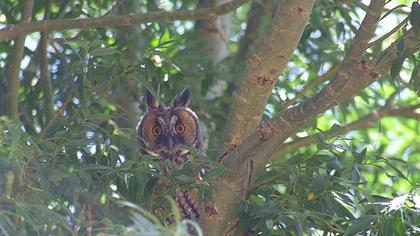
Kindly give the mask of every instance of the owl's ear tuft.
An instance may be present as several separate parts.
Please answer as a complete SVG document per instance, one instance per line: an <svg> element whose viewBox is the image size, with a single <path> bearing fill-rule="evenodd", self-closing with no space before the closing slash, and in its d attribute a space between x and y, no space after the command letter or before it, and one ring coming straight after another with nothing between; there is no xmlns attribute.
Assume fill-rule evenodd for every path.
<svg viewBox="0 0 420 236"><path fill-rule="evenodd" d="M145 97L148 110L149 110L153 109L158 108L159 104L158 100L155 97L151 92L147 90L146 93L146 97Z"/></svg>
<svg viewBox="0 0 420 236"><path fill-rule="evenodd" d="M181 93L177 95L173 101L173 106L176 107L188 107L191 101L191 91L187 88L185 88Z"/></svg>

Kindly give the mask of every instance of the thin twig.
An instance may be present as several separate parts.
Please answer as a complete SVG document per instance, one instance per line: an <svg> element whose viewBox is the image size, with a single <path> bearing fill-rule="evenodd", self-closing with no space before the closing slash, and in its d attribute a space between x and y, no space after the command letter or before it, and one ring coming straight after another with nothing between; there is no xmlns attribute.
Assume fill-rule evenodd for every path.
<svg viewBox="0 0 420 236"><path fill-rule="evenodd" d="M72 9L72 6L69 6L74 3L75 0L68 0L66 1L62 4L61 3L60 8L57 14L57 17L56 18L60 19L64 17L67 12L66 11L67 8Z"/></svg>
<svg viewBox="0 0 420 236"><path fill-rule="evenodd" d="M393 29L389 32L384 35L376 40L372 42L367 45L367 48L370 48L385 40L386 39L396 32L408 22L408 17L407 17L399 24Z"/></svg>
<svg viewBox="0 0 420 236"><path fill-rule="evenodd" d="M53 104L52 83L49 69L48 52L48 44L49 46L48 37L48 32L41 33L40 46L40 76L44 94L44 111L47 121L51 119L53 112ZM44 17L44 21L48 19L50 15L51 0L48 1L45 7Z"/></svg>
<svg viewBox="0 0 420 236"><path fill-rule="evenodd" d="M314 79L306 84L306 85L301 91L297 92L297 93L292 99L286 100L283 110L284 111L285 110L296 102L296 100L303 98L307 92L312 90L314 89L323 82L327 80L334 75L337 72L338 66L330 68L325 74L318 76Z"/></svg>
<svg viewBox="0 0 420 236"><path fill-rule="evenodd" d="M372 127L377 121L385 117L395 116L414 119L420 120L420 114L415 111L420 108L420 104L411 106L398 108L390 108L388 105L356 121L350 123L334 130L301 138L288 143L282 144L278 149L272 156L272 162L280 159L286 154L295 151L300 148L308 146L319 142L320 139L324 140L333 138L347 133L351 131L356 130L364 129Z"/></svg>
<svg viewBox="0 0 420 236"><path fill-rule="evenodd" d="M42 131L40 135L40 139L43 140L45 137L48 130L56 121L59 117L63 115L65 110L67 107L72 101L75 90L74 88L69 94L67 98L60 109L57 110L52 117L47 123Z"/></svg>
<svg viewBox="0 0 420 236"><path fill-rule="evenodd" d="M139 14L133 14L114 16L116 15L110 15L93 18L79 19L65 19L63 20L59 19L40 22L21 23L16 25L12 25L0 30L0 42L20 35L34 32L59 31L74 29L80 29L97 28L115 26L123 26L136 25L149 22L166 22L176 20L199 19L205 19L210 17L213 15L223 15L233 10L246 3L249 0L233 0L229 2L215 7L192 10L188 10L169 12L161 11Z"/></svg>
<svg viewBox="0 0 420 236"><path fill-rule="evenodd" d="M339 99L353 90L354 84L362 84L358 75L365 73L369 74L369 69L361 60L363 54L369 41L373 36L383 9L384 0L373 0L369 6L369 10L362 22L355 37L352 42L350 48L333 79L317 94L301 103L297 106L289 108L284 112L278 114L265 123L260 125L254 133L239 147L237 156L246 157L244 154L251 150L255 151L264 157L265 161L261 160L256 161L256 171L261 170L265 165L267 159L283 141L299 127L316 118L321 113L334 106L339 103Z"/></svg>
<svg viewBox="0 0 420 236"><path fill-rule="evenodd" d="M348 90L352 91L351 85L355 83L361 83L355 78L362 79L358 77L359 74L364 75L369 73L360 62L363 54L369 41L373 36L383 9L384 0L372 0L369 7L369 10L364 18L347 54L334 78L321 91L311 98L294 107L288 109L286 112L280 113L264 124L255 129L235 150L230 152L224 162L227 169L216 181L212 182L215 204L220 209L219 216L223 219L219 222L231 222L237 215L236 211L239 204L238 200L233 193L229 192L233 190L240 194L246 186L244 184L249 173L247 160L254 159L254 172L257 174L264 169L271 156L284 141L300 127L306 124L317 117L320 113L324 112L337 104L337 98ZM238 94L238 99L242 99L247 106L252 105L255 113L256 100L261 100L260 89L254 88L258 86L251 86L250 89ZM216 220L210 220L204 219L203 224L204 228L213 235L222 235L219 232L215 233L211 227L218 223ZM262 67L261 62L270 58L270 55L262 55L254 58L254 63L246 66ZM239 128L249 130L248 124L243 124L241 119L235 118L236 126L240 125ZM266 77L257 77L250 77L254 80L254 84L258 84L258 81L267 82ZM228 191L219 183L221 181L229 183L231 189ZM239 118L248 117L248 113L238 111ZM299 5L296 10L302 10ZM279 30L283 35L285 30ZM258 94L258 98L251 95ZM293 28L285 28L289 31ZM228 227L225 223L224 228Z"/></svg>

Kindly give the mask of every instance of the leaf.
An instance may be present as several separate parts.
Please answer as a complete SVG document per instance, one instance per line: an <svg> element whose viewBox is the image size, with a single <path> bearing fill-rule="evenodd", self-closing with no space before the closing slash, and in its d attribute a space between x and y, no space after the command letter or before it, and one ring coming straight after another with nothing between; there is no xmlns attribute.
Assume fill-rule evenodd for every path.
<svg viewBox="0 0 420 236"><path fill-rule="evenodd" d="M185 224L186 224L192 227L197 234L197 236L202 236L204 235L198 223L188 219L185 219L180 223Z"/></svg>
<svg viewBox="0 0 420 236"><path fill-rule="evenodd" d="M336 123L334 123L332 127L330 129L331 132L339 130L343 127L342 126Z"/></svg>
<svg viewBox="0 0 420 236"><path fill-rule="evenodd" d="M106 56L113 55L117 53L121 53L117 50L112 48L95 48L97 49L93 49L90 53L91 56L96 57Z"/></svg>
<svg viewBox="0 0 420 236"><path fill-rule="evenodd" d="M333 212L339 216L344 217L346 217L350 219L354 219L354 217L352 213L344 206L346 205L340 204L342 203L338 201L334 198L332 197L328 199L329 201L329 206L332 207Z"/></svg>
<svg viewBox="0 0 420 236"><path fill-rule="evenodd" d="M182 174L178 176L176 176L176 179L180 180L181 182L190 183L194 182L194 179L186 175Z"/></svg>
<svg viewBox="0 0 420 236"><path fill-rule="evenodd" d="M325 189L328 183L329 183L329 179L327 175L319 175L315 177L312 182L313 188L314 191L319 194L320 193L322 193Z"/></svg>
<svg viewBox="0 0 420 236"><path fill-rule="evenodd" d="M420 63L418 63L418 59L414 58L414 66L413 71L411 75L409 83L414 90L419 96L420 94Z"/></svg>
<svg viewBox="0 0 420 236"><path fill-rule="evenodd" d="M418 2L413 2L412 5L411 12L409 16L409 21L411 25L415 28L419 29L420 27L420 3Z"/></svg>
<svg viewBox="0 0 420 236"><path fill-rule="evenodd" d="M390 217L388 217L381 221L380 227L378 233L378 235L389 236L405 236L407 232L407 228L403 222L403 219L401 218L401 214L394 214Z"/></svg>
<svg viewBox="0 0 420 236"><path fill-rule="evenodd" d="M206 174L205 173L204 179L207 180L211 179L220 175L226 170L226 167L220 165L215 167L214 167L211 171Z"/></svg>
<svg viewBox="0 0 420 236"><path fill-rule="evenodd" d="M279 206L271 200L269 200L265 202L263 206L258 207L254 212L256 216L256 217L261 218L267 217L271 217L275 215L278 215L279 211Z"/></svg>
<svg viewBox="0 0 420 236"><path fill-rule="evenodd" d="M355 235L360 232L369 230L374 222L376 221L378 216L374 215L363 215L352 222L345 232L344 235L347 236L351 236Z"/></svg>
<svg viewBox="0 0 420 236"><path fill-rule="evenodd" d="M402 7L408 7L408 6L404 4L401 4L391 9L385 14L382 16L380 20L384 19L386 17L391 14L395 10Z"/></svg>
<svg viewBox="0 0 420 236"><path fill-rule="evenodd" d="M175 46L175 43L180 40L176 39L173 39L175 40L170 40L159 43L156 47L157 48L167 48Z"/></svg>
<svg viewBox="0 0 420 236"><path fill-rule="evenodd" d="M157 236L161 235L161 234L155 225L148 219L141 214L140 214L136 212L134 214L133 212L132 220L134 224L132 227L137 231L133 234L132 230L130 230L132 234L132 235L145 236Z"/></svg>
<svg viewBox="0 0 420 236"><path fill-rule="evenodd" d="M175 221L178 223L180 222L182 218L181 215L180 210L177 204L170 196L166 196L166 198L169 202L171 207L172 212L173 212L175 217Z"/></svg>
<svg viewBox="0 0 420 236"><path fill-rule="evenodd" d="M406 175L392 163L391 164L388 160L384 159L384 163L386 164L396 172L397 172L397 173L399 177L404 179L410 183L411 183L410 179L408 179Z"/></svg>
<svg viewBox="0 0 420 236"><path fill-rule="evenodd" d="M153 224L157 225L161 225L161 224L158 218L153 215L137 205L133 203L126 201L119 201L118 203L122 205L133 209L136 210L149 219L153 222ZM148 221L150 222L151 221L147 220Z"/></svg>
<svg viewBox="0 0 420 236"><path fill-rule="evenodd" d="M357 166L354 166L351 173L351 179L353 184L357 186L358 185L360 184L361 175L360 171Z"/></svg>
<svg viewBox="0 0 420 236"><path fill-rule="evenodd" d="M390 72L391 74L391 76L394 80L400 72L401 71L404 60L405 59L400 59L402 60L398 60L392 64Z"/></svg>

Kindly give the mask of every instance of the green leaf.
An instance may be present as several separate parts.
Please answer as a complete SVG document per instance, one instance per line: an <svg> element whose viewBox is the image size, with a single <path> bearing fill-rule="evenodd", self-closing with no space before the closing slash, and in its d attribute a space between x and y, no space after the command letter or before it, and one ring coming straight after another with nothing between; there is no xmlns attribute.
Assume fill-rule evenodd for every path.
<svg viewBox="0 0 420 236"><path fill-rule="evenodd" d="M389 236L405 236L407 232L407 228L404 224L399 211L389 217L387 217L381 220L379 228L378 235Z"/></svg>
<svg viewBox="0 0 420 236"><path fill-rule="evenodd" d="M381 21L383 19L389 15L397 9L400 8L404 7L408 7L408 6L404 4L401 4L391 9L385 14L381 17Z"/></svg>
<svg viewBox="0 0 420 236"><path fill-rule="evenodd" d="M420 3L418 2L413 2L412 5L411 11L409 17L410 24L415 28L420 29Z"/></svg>
<svg viewBox="0 0 420 236"><path fill-rule="evenodd" d="M384 163L385 163L396 172L397 172L397 173L399 177L404 179L408 181L410 183L411 183L410 179L408 179L406 175L396 166L392 163L385 159L384 158Z"/></svg>
<svg viewBox="0 0 420 236"><path fill-rule="evenodd" d="M205 174L204 178L205 180L209 180L213 178L221 175L226 169L226 167L219 165L217 166L215 166L211 171L206 174Z"/></svg>
<svg viewBox="0 0 420 236"><path fill-rule="evenodd" d="M334 123L330 130L330 131L334 131L339 130L343 127L342 126L336 123Z"/></svg>
<svg viewBox="0 0 420 236"><path fill-rule="evenodd" d="M410 79L409 83L413 89L417 94L418 95L420 95L420 63L417 62L418 59L414 58L414 66Z"/></svg>
<svg viewBox="0 0 420 236"><path fill-rule="evenodd" d="M176 175L176 179L180 180L181 182L190 183L194 182L194 179L189 176L182 174L177 176Z"/></svg>
<svg viewBox="0 0 420 236"><path fill-rule="evenodd" d="M378 216L374 215L364 215L352 221L350 225L347 229L344 234L346 236L353 236L360 232L366 231L372 228L372 224L376 221Z"/></svg>
<svg viewBox="0 0 420 236"><path fill-rule="evenodd" d="M97 49L93 49L90 53L91 56L96 57L108 56L113 55L119 53L121 53L117 50L112 48L95 48Z"/></svg>
<svg viewBox="0 0 420 236"><path fill-rule="evenodd" d="M392 64L390 72L391 73L391 77L394 79L398 76L402 68L402 67L404 60L405 59L400 59L402 60L398 60Z"/></svg>
<svg viewBox="0 0 420 236"><path fill-rule="evenodd" d="M334 197L330 197L327 199L330 206L331 206L334 213L341 217L345 217L349 219L350 220L354 219L354 217L352 213L347 209L345 205L341 204L341 202L337 201Z"/></svg>

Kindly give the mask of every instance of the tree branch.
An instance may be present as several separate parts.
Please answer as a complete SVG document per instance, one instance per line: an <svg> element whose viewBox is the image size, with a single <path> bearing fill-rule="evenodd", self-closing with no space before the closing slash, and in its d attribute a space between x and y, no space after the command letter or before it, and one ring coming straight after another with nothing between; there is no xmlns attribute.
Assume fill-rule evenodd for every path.
<svg viewBox="0 0 420 236"><path fill-rule="evenodd" d="M157 22L161 21L164 22L176 20L199 19L205 19L210 18L214 15L223 15L233 10L246 3L249 0L231 0L233 1L214 7L200 9L171 12L160 11L141 14L134 14L114 16L110 15L100 17L83 19L69 19L61 20L61 19L39 22L21 23L16 25L12 25L0 30L0 42L20 35L34 32L59 31L74 29L78 29L97 28L113 26L126 26L156 21Z"/></svg>
<svg viewBox="0 0 420 236"><path fill-rule="evenodd" d="M317 97L322 97L322 91L312 98L295 107L289 109L284 113L280 114L276 117L279 121L278 123L264 124L265 127L269 127L269 130L276 133L268 139L264 140L259 137L260 144L255 147L252 151L252 155L245 155L241 148L248 149L249 146L240 147L235 157L243 159L249 159L255 156L259 158L255 163L255 172L263 170L269 158L277 147L283 143L296 129L316 118L321 112L317 112L323 105L328 103L328 98L320 99ZM353 97L362 90L367 87L372 83L380 78L380 74L390 69L392 62L399 59L401 55L398 52L397 46L401 41L405 41L405 49L407 53L412 53L416 51L420 48L420 34L414 32L413 28L404 36L395 42L384 52L387 56L385 58L381 55L371 60L370 64L375 65L377 61L381 61L377 64L377 68L373 68L365 67L365 69L357 69L349 79L351 83L347 84L346 89L335 98L329 98L336 101L328 104L328 107L322 108L322 112ZM331 89L332 92L334 88L327 88L330 86L335 86L334 81L341 78L338 72L336 78L328 85L323 89ZM310 113L306 112L311 109L316 112ZM303 119L292 119L295 117L303 117ZM243 161L236 160L237 163L242 163ZM238 166L235 166L236 172L238 172ZM280 122L287 122L288 126ZM257 131L254 135L258 136ZM246 169L245 165L242 169Z"/></svg>
<svg viewBox="0 0 420 236"><path fill-rule="evenodd" d="M257 45L254 52L250 54L243 78L240 85L237 96L235 96L227 126L224 149L231 149L240 144L243 138L249 135L255 128L261 120L261 115L277 79L280 73L287 64L288 61L297 45L305 27L314 2L313 0L296 1L292 0L282 0L277 4L275 13L270 28L262 38ZM218 214L210 217L204 217L202 222L203 228L207 235L221 235L228 234L238 221L237 216L237 207L238 201L247 189L248 180L247 175L235 175L236 180L232 181L225 181L221 180L218 184L214 185L215 207ZM253 166L252 161L245 163L247 170L252 170ZM231 164L229 172L235 172L235 166ZM217 223L221 227L214 227Z"/></svg>
<svg viewBox="0 0 420 236"><path fill-rule="evenodd" d="M236 58L235 59L237 64L243 64L243 61L245 61L251 49L255 44L258 40L263 32L264 25L263 20L267 15L272 16L274 12L274 3L270 0L265 1L254 1L251 5L251 7L248 13L245 32L239 43L238 50L236 54Z"/></svg>
<svg viewBox="0 0 420 236"><path fill-rule="evenodd" d="M284 107L283 111L290 107L292 105L299 99L303 98L308 91L312 91L316 89L321 83L329 79L336 74L338 68L334 67L330 69L327 72L322 75L318 76L314 79L307 83L304 88L300 91L296 93L296 94L293 98L286 101Z"/></svg>
<svg viewBox="0 0 420 236"><path fill-rule="evenodd" d="M385 34L379 38L372 42L368 44L368 48L370 48L382 42L386 39L388 38L395 33L402 27L407 24L409 17L406 17L402 22L395 27L389 32Z"/></svg>
<svg viewBox="0 0 420 236"><path fill-rule="evenodd" d="M52 85L50 73L49 69L48 54L48 32L43 32L45 33L41 33L40 46L40 76L43 88L44 104L44 112L46 117L46 121L48 121L52 118L53 110L53 102ZM50 15L51 0L48 0L45 9L44 17L44 21L48 19Z"/></svg>
<svg viewBox="0 0 420 236"><path fill-rule="evenodd" d="M412 106L399 108L393 108L385 107L362 118L358 120L336 129L323 133L321 133L297 139L291 142L282 144L278 149L272 156L271 160L273 161L281 159L285 154L295 151L300 148L313 144L318 143L320 139L330 139L342 135L351 131L356 130L364 129L373 127L376 122L384 117L395 116L420 120L420 113L415 111L420 108L420 103Z"/></svg>
<svg viewBox="0 0 420 236"><path fill-rule="evenodd" d="M287 63L297 45L305 27L314 2L313 0L297 1L287 0L277 2L275 13L270 28L257 44L255 50L249 56L244 75L234 100L226 127L226 133L224 142L223 154L237 147L255 128L260 122L263 111L277 79L279 75Z"/></svg>
<svg viewBox="0 0 420 236"><path fill-rule="evenodd" d="M23 35L16 38L14 42L14 47L13 52L10 56L10 59L8 63L8 68L6 72L7 84L7 108L8 114L11 119L19 119L18 104L18 90L20 82L19 77L19 72L24 50L24 45L26 36ZM20 22L23 24L30 21L32 14L33 0L28 0L23 3L22 17Z"/></svg>
<svg viewBox="0 0 420 236"><path fill-rule="evenodd" d="M288 109L284 112L280 113L264 124L261 124L251 137L244 142L245 153L258 147L263 152L266 159L275 149L281 143L300 126L314 119L317 115L338 104L339 98L353 88L355 84L359 84L364 71L368 75L365 65L361 63L362 54L366 48L370 39L373 35L380 17L384 4L385 0L377 0L371 2L369 9L355 37L352 42L349 52L347 53L334 77L334 79L312 98L308 99L297 106ZM265 165L265 162L260 164L256 169L259 170ZM243 153L240 149L238 153ZM363 86L359 91L364 88Z"/></svg>
<svg viewBox="0 0 420 236"><path fill-rule="evenodd" d="M226 15L222 17L213 17L209 19L197 21L195 28L199 31L199 38L203 42L195 46L200 48L199 50L204 52L209 55L212 60L214 65L215 65L224 59L229 55L228 44L230 32L231 19L231 15ZM217 5L217 3L226 2L226 0L203 0L199 1L198 6L203 7L208 7Z"/></svg>
<svg viewBox="0 0 420 236"><path fill-rule="evenodd" d="M355 73L355 78L359 78L351 84L352 85L347 87L345 93L343 93L337 98L337 102L340 103L345 101L352 97L371 84L381 78L380 75L389 71L393 63L401 58L402 54L399 48L399 45L404 44L404 50L403 54L409 55L416 52L420 49L420 34L418 29L412 28L403 34L403 36L393 43L384 51L379 55L374 58L363 66L365 69Z"/></svg>
<svg viewBox="0 0 420 236"><path fill-rule="evenodd" d="M226 228L233 224L238 204L246 197L250 182L253 178L254 174L264 168L270 156L282 142L288 138L297 128L314 119L318 115L336 104L337 99L347 88L350 82L359 83L354 79L359 77L359 71L366 71L364 65L360 63L362 55L374 33L384 5L385 0L373 0L365 17L350 47L333 80L317 94L312 98L274 117L266 123L261 125L236 149L227 156L224 165L228 168L225 173L213 182L213 193L217 215L211 219L204 219L204 229L209 229L211 225L224 223ZM242 138L244 134L248 135L256 127L252 125L258 123L262 112L261 108L265 106L267 99L271 92L271 87L265 84L272 80L264 80L264 78L273 78L265 73L263 77L254 76L244 77L248 80L243 82L234 104L237 110L233 110L235 124L230 119L233 130L230 126L228 131L241 136L228 136L230 141L237 137ZM283 54L276 54L273 58L273 51L277 53L279 48L267 47L275 41L268 36L266 41L256 54L251 55L247 70L264 68L263 62L269 61L271 65L275 65L276 76L279 69L277 63ZM286 22L291 19L293 24L298 24L291 14L283 13ZM284 28L279 28L280 34L277 39L282 42L290 42L284 39ZM278 16L273 20L273 28L276 29L276 21ZM283 11L288 8L281 4ZM288 59L282 58L286 64ZM260 85L263 80L265 86ZM270 51L264 51L265 47ZM255 110L261 112L256 114ZM298 2L293 0L293 4ZM285 24L281 21L280 25ZM269 91L263 90L268 88Z"/></svg>
<svg viewBox="0 0 420 236"><path fill-rule="evenodd" d="M47 135L48 130L53 126L56 121L60 119L63 114L64 114L65 110L70 104L71 103L75 93L75 89L72 89L69 93L67 98L66 99L63 103L62 107L57 110L51 117L51 119L47 120L47 122L40 134L40 139L43 140Z"/></svg>

